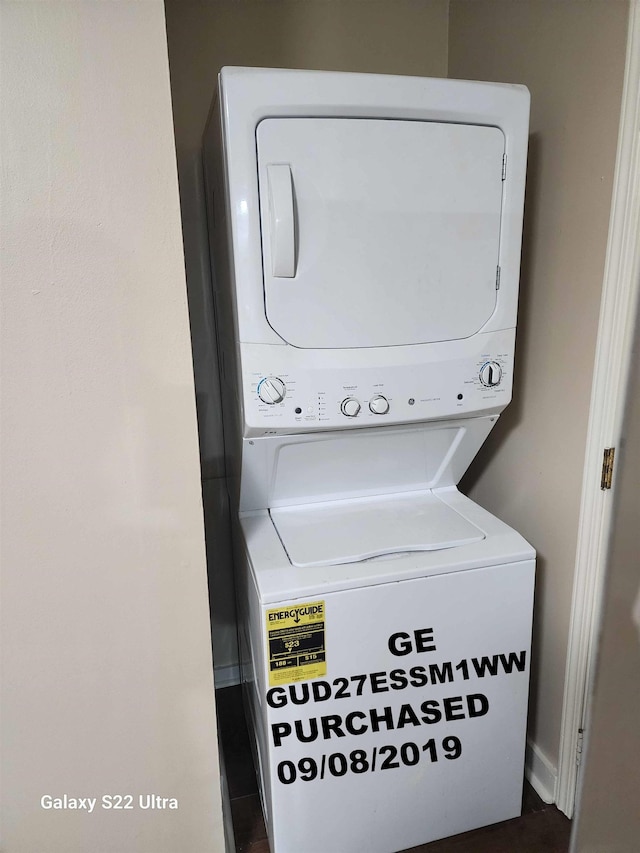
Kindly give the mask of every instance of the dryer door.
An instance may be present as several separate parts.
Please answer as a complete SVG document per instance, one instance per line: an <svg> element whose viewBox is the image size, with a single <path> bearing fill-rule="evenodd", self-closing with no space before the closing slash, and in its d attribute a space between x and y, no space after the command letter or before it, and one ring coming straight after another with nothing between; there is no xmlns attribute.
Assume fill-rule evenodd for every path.
<svg viewBox="0 0 640 853"><path fill-rule="evenodd" d="M493 127L402 120L281 118L262 120L257 130L265 305L268 322L285 341L299 348L375 347L414 344L466 338L479 331L495 311L502 199L503 132Z"/></svg>

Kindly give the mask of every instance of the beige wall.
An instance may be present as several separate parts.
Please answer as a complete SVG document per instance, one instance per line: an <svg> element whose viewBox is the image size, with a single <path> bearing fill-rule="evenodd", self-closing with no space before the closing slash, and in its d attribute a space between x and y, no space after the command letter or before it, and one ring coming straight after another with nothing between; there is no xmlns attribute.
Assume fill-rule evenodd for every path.
<svg viewBox="0 0 640 853"><path fill-rule="evenodd" d="M442 76L447 73L447 0L289 0L167 0L166 9L176 141L179 152L199 147L219 68L225 65L241 65Z"/></svg>
<svg viewBox="0 0 640 853"><path fill-rule="evenodd" d="M530 736L553 775L557 766L567 641L589 403L615 157L626 39L627 3L608 0L451 0L449 26L449 76L526 83L532 94L531 132L514 404L507 410L465 481L472 497L522 532L538 550L538 565Z"/></svg>
<svg viewBox="0 0 640 853"><path fill-rule="evenodd" d="M640 810L637 805L640 788L640 732L638 726L640 718L640 498L638 494L640 479L640 325L638 325L622 444L616 462L616 507L605 589L595 690L591 705L585 753L584 776L573 848L574 853L624 853L637 849L640 837Z"/></svg>
<svg viewBox="0 0 640 853"><path fill-rule="evenodd" d="M222 433L210 289L200 161L201 138L216 83L218 70L225 65L239 65L357 71L430 76L447 76L447 0L205 0L167 0L166 12L183 227L200 431L214 632L214 653L217 679L224 683L225 669L231 668L237 657L226 501L223 479Z"/></svg>
<svg viewBox="0 0 640 853"><path fill-rule="evenodd" d="M2 848L5 853L202 853L222 850L219 782L198 455L162 2L32 2L2 3L2 570ZM179 810L75 811L41 809L41 796L100 797L105 794L149 794L178 798Z"/></svg>

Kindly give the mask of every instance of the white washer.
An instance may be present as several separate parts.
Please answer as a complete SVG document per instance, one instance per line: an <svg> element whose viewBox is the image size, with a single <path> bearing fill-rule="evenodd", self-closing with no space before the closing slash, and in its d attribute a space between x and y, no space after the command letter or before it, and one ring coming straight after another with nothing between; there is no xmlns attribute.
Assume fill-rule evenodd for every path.
<svg viewBox="0 0 640 853"><path fill-rule="evenodd" d="M522 537L458 492L456 485L511 397L529 101L525 87L443 80L255 69L223 69L203 145L223 391L229 491L236 514L235 545L242 668L265 817L273 853L389 853L520 814L523 772L535 553Z"/></svg>

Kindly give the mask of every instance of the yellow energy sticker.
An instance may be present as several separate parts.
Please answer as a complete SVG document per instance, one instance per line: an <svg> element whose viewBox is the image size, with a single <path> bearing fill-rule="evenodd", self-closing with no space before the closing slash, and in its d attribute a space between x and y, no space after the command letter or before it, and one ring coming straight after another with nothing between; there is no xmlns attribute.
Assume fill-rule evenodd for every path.
<svg viewBox="0 0 640 853"><path fill-rule="evenodd" d="M266 611L266 622L268 649L269 679L270 686L274 686L318 677L326 675L325 632L325 601L317 601L298 604L285 605Z"/></svg>

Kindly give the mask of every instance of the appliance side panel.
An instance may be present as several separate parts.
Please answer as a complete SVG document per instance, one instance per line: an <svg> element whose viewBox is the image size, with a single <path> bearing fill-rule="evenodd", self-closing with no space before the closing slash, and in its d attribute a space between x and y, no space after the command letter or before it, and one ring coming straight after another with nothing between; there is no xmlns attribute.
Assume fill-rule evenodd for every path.
<svg viewBox="0 0 640 853"><path fill-rule="evenodd" d="M238 339L238 321L234 280L234 268L230 229L230 202L226 163L223 118L221 111L221 94L217 91L203 137L203 165L205 181L206 206L213 288L213 295L223 416L226 480L233 506L237 505L239 499L242 446L241 438L244 420L242 388Z"/></svg>

